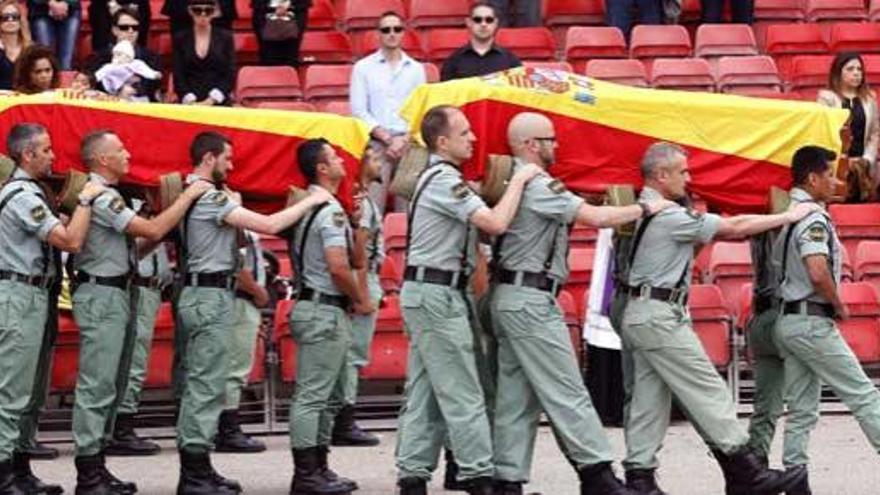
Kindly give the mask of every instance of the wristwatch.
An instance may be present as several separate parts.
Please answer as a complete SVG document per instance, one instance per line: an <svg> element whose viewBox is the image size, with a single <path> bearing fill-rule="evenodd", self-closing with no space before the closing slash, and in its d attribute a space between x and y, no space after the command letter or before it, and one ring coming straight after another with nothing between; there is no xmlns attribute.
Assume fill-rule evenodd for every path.
<svg viewBox="0 0 880 495"><path fill-rule="evenodd" d="M95 199L96 198L86 198L82 196L79 196L78 199L77 204L80 206L87 207L91 207Z"/></svg>
<svg viewBox="0 0 880 495"><path fill-rule="evenodd" d="M651 214L650 209L647 203L641 201L637 203L640 207L642 210L642 218L648 217Z"/></svg>

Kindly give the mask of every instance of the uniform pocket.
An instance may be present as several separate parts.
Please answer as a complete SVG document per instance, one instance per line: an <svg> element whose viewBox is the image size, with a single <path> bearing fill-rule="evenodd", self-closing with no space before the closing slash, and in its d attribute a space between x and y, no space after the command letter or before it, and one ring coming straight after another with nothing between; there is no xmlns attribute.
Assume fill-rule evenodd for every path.
<svg viewBox="0 0 880 495"><path fill-rule="evenodd" d="M308 313L312 316L306 319L304 315L298 316L295 320L293 312L291 316L291 335L298 344L311 344L334 338L339 316L334 308L327 308L312 304L310 304L311 308L303 308L302 314Z"/></svg>
<svg viewBox="0 0 880 495"><path fill-rule="evenodd" d="M421 291L416 289L409 289L401 292L400 299L400 303L401 307L408 308L417 308L422 306L423 300L423 296Z"/></svg>

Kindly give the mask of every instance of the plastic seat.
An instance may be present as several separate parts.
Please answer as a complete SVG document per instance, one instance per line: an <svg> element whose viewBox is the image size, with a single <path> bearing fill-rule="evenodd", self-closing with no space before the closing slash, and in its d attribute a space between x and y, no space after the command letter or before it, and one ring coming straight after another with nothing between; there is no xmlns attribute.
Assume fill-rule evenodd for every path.
<svg viewBox="0 0 880 495"><path fill-rule="evenodd" d="M864 0L805 0L805 19L809 22L814 22L824 20L852 20L859 21L867 19Z"/></svg>
<svg viewBox="0 0 880 495"><path fill-rule="evenodd" d="M257 39L255 33L251 32L234 32L233 37L235 52L236 63L243 66L257 63L259 58L259 51Z"/></svg>
<svg viewBox="0 0 880 495"><path fill-rule="evenodd" d="M598 235L598 230L594 227L575 223L570 232L569 239L569 244L571 248L594 248Z"/></svg>
<svg viewBox="0 0 880 495"><path fill-rule="evenodd" d="M61 310L58 315L58 333L53 356L51 369L50 390L54 392L72 392L75 388L78 369L79 349L79 330L71 311Z"/></svg>
<svg viewBox="0 0 880 495"><path fill-rule="evenodd" d="M564 289L559 292L557 299L557 303L562 314L567 327L568 327L572 346L578 359L580 365L583 355L583 349L584 343L582 335L583 321L585 316L585 312L579 312L578 305L570 292ZM588 299L589 293L585 292L583 296L584 300Z"/></svg>
<svg viewBox="0 0 880 495"><path fill-rule="evenodd" d="M233 22L232 30L236 32L242 32L252 30L252 18L253 20L252 4L252 0L235 0L236 19Z"/></svg>
<svg viewBox="0 0 880 495"><path fill-rule="evenodd" d="M753 277L753 270L749 242L717 242L712 245L709 257L705 282L714 284L719 287L727 307L733 313L736 309L736 305L742 286L751 282Z"/></svg>
<svg viewBox="0 0 880 495"><path fill-rule="evenodd" d="M410 0L410 25L416 28L463 26L465 17L468 15L470 4L469 0Z"/></svg>
<svg viewBox="0 0 880 495"><path fill-rule="evenodd" d="M726 56L733 55L758 55L758 48L754 33L749 25L741 24L703 24L697 29L695 39L695 56L700 57Z"/></svg>
<svg viewBox="0 0 880 495"><path fill-rule="evenodd" d="M323 102L319 102L318 109L322 112L345 116L352 116L350 101L348 100L330 100Z"/></svg>
<svg viewBox="0 0 880 495"><path fill-rule="evenodd" d="M564 288L570 292L576 303L582 304L585 294L589 289L591 281L593 268L593 262L595 251L590 248L570 248L568 255L568 262L570 269L570 274ZM579 314L583 314L583 308L579 308Z"/></svg>
<svg viewBox="0 0 880 495"><path fill-rule="evenodd" d="M379 272L380 282L383 292L387 294L399 292L402 284L402 271L393 258L386 257L383 262Z"/></svg>
<svg viewBox="0 0 880 495"><path fill-rule="evenodd" d="M714 91L715 81L711 74L709 64L705 59L699 58L671 59L667 57L654 60L651 73L651 85L656 88L695 91L705 91L710 92Z"/></svg>
<svg viewBox="0 0 880 495"><path fill-rule="evenodd" d="M627 48L625 39L621 31L615 27L586 27L576 26L568 29L565 39L565 45L564 58L574 66L576 72L583 73L587 63L590 59L613 58L627 58Z"/></svg>
<svg viewBox="0 0 880 495"><path fill-rule="evenodd" d="M154 331L147 366L147 374L144 380L144 388L166 388L171 386L174 350L174 343L175 323L170 302L162 302L158 308L154 325Z"/></svg>
<svg viewBox="0 0 880 495"><path fill-rule="evenodd" d="M606 81L630 86L641 87L648 87L647 75L644 65L641 61L632 59L622 59L620 60L592 60L588 62L585 72L587 76Z"/></svg>
<svg viewBox="0 0 880 495"><path fill-rule="evenodd" d="M872 52L876 53L880 52L880 25L873 23L847 22L832 24L830 38L830 49L835 52L849 51L862 52Z"/></svg>
<svg viewBox="0 0 880 495"><path fill-rule="evenodd" d="M428 30L423 36L426 59L441 65L450 55L468 42L468 34L466 30L460 28L456 29L448 28L441 28Z"/></svg>
<svg viewBox="0 0 880 495"><path fill-rule="evenodd" d="M408 30L403 33L402 44L402 49L411 57L418 60L424 59L425 55L419 35L416 31ZM356 54L361 57L369 55L375 52L379 49L379 35L376 29L365 31L358 44Z"/></svg>
<svg viewBox="0 0 880 495"><path fill-rule="evenodd" d="M295 381L296 373L296 345L293 340L290 332L289 321L289 315L295 303L293 300L279 300L276 306L274 318L273 333L273 339L278 349L279 357L280 376L283 382L288 383Z"/></svg>
<svg viewBox="0 0 880 495"><path fill-rule="evenodd" d="M348 98L350 79L353 65L349 64L347 65L312 65L307 67L303 92L306 100L311 101Z"/></svg>
<svg viewBox="0 0 880 495"><path fill-rule="evenodd" d="M575 26L595 24L605 24L605 4L604 0L544 0L543 5L543 14L544 24L549 27L566 26Z"/></svg>
<svg viewBox="0 0 880 495"><path fill-rule="evenodd" d="M810 100L815 101L818 90L826 87L828 74L834 57L830 55L805 55L793 57L791 64L791 72L789 76L790 92L799 94L806 100Z"/></svg>
<svg viewBox="0 0 880 495"><path fill-rule="evenodd" d="M866 364L870 364L880 362L880 303L878 299L876 290L871 284L862 282L842 283L839 289L841 299L849 311L850 317L837 323L842 336L860 362Z"/></svg>
<svg viewBox="0 0 880 495"><path fill-rule="evenodd" d="M550 30L544 27L523 27L521 28L503 28L498 31L496 39L498 45L507 48L515 54L521 59L528 60L552 60L556 54L556 45L552 34Z"/></svg>
<svg viewBox="0 0 880 495"><path fill-rule="evenodd" d="M839 237L846 248L851 259L856 259L856 248L859 241L866 240L880 240L880 204L834 204L829 206L829 212L836 227Z"/></svg>
<svg viewBox="0 0 880 495"><path fill-rule="evenodd" d="M880 54L864 54L862 57L865 65L864 70L865 75L868 81L876 81L880 80Z"/></svg>
<svg viewBox="0 0 880 495"><path fill-rule="evenodd" d="M386 257L393 258L397 266L402 270L405 268L405 255L407 236L407 218L406 213L400 212L390 212L385 215L383 222L383 229L384 243L386 251Z"/></svg>
<svg viewBox="0 0 880 495"><path fill-rule="evenodd" d="M737 298L736 311L736 326L744 331L748 330L748 322L752 315L753 283L749 281L748 283L741 285Z"/></svg>
<svg viewBox="0 0 880 495"><path fill-rule="evenodd" d="M405 380L408 352L408 341L404 331L404 326L398 296L392 295L384 298L377 315L376 330L371 347L370 362L362 371L362 377L366 379L387 380Z"/></svg>
<svg viewBox="0 0 880 495"><path fill-rule="evenodd" d="M263 101L256 103L255 108L292 111L305 112L318 112L318 108L313 104L301 101Z"/></svg>
<svg viewBox="0 0 880 495"><path fill-rule="evenodd" d="M527 60L523 62L523 66L529 68L545 70L563 71L566 72L574 73L574 70L571 64L567 62L553 61L535 61Z"/></svg>
<svg viewBox="0 0 880 495"><path fill-rule="evenodd" d="M665 57L690 57L692 49L691 40L687 30L681 25L637 25L632 29L630 45L630 57L639 59Z"/></svg>
<svg viewBox="0 0 880 495"><path fill-rule="evenodd" d="M782 20L799 21L804 19L804 12L801 4L803 0L755 0L754 5L754 15L755 19L760 21L773 20Z"/></svg>
<svg viewBox="0 0 880 495"><path fill-rule="evenodd" d="M725 305L721 291L716 285L691 285L688 304L693 324L694 331L701 342L710 361L719 369L727 368L732 364L731 339L732 332L731 325L731 315Z"/></svg>
<svg viewBox="0 0 880 495"><path fill-rule="evenodd" d="M308 13L308 18L307 25L309 31L332 30L336 28L337 21L336 16L336 11L330 0L312 0Z"/></svg>
<svg viewBox="0 0 880 495"><path fill-rule="evenodd" d="M300 54L301 61L305 63L350 63L353 58L353 53L350 40L345 34L335 31L307 31L303 36Z"/></svg>
<svg viewBox="0 0 880 495"><path fill-rule="evenodd" d="M246 66L239 70L236 83L236 95L240 104L249 107L256 106L259 102L274 101L272 102L283 101L291 102L303 98L297 71L291 67L285 66L262 67L258 66Z"/></svg>
<svg viewBox="0 0 880 495"><path fill-rule="evenodd" d="M379 18L384 12L391 11L396 12L402 16L405 16L405 6L401 0L372 0L368 1L358 0L349 0L344 4L342 24L345 30L352 30L365 29L374 30L378 23Z"/></svg>
<svg viewBox="0 0 880 495"><path fill-rule="evenodd" d="M429 83L440 82L440 70L436 64L428 62L424 62L423 65L425 71L426 77L426 81Z"/></svg>
<svg viewBox="0 0 880 495"><path fill-rule="evenodd" d="M759 56L737 57L723 57L718 61L717 72L717 83L719 91L725 93L752 94L748 91L773 90L781 92L782 83L775 63L771 57L764 55Z"/></svg>
<svg viewBox="0 0 880 495"><path fill-rule="evenodd" d="M869 8L868 13L869 20L873 22L880 20L880 0L870 0Z"/></svg>
<svg viewBox="0 0 880 495"><path fill-rule="evenodd" d="M794 57L801 55L823 55L829 53L829 47L823 36L822 32L819 26L815 24L778 24L769 26L768 25L764 39L764 49L765 53L772 56L776 62L781 75L784 80L789 80Z"/></svg>

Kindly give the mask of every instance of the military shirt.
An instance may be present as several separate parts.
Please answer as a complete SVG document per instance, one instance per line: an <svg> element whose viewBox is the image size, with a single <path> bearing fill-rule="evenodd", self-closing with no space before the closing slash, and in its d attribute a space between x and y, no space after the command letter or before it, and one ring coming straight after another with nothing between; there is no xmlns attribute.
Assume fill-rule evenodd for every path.
<svg viewBox="0 0 880 495"><path fill-rule="evenodd" d="M187 265L183 271L189 273L235 272L237 267L238 255L237 229L225 222L226 215L239 206L225 192L216 188L201 195L185 217L185 236L187 253ZM206 179L191 173L186 179L187 184Z"/></svg>
<svg viewBox="0 0 880 495"><path fill-rule="evenodd" d="M684 273L683 288L689 287L693 265L694 245L698 243L707 243L716 235L722 218L717 215L700 213L681 206L673 206L656 214L645 231L639 245L629 273L629 285L634 287L644 285L662 288L675 288ZM644 187L639 197L640 201L646 201L662 199L662 195L657 191L649 187ZM645 219L638 221L637 231Z"/></svg>
<svg viewBox="0 0 880 495"><path fill-rule="evenodd" d="M486 206L482 199L473 191L464 179L459 170L436 155L431 155L428 166L417 181L416 191L422 188L424 182L436 173L422 192L416 205L411 202L409 214L412 218L411 223L412 229L407 257L407 266L422 266L451 271L465 270L469 274L475 265L477 237L477 230L469 221L470 216L480 208ZM466 251L464 267L462 265L462 254Z"/></svg>
<svg viewBox="0 0 880 495"><path fill-rule="evenodd" d="M543 272L548 271L550 276L563 283L567 278L569 273L567 259L569 231L568 225L573 223L584 200L567 190L560 180L547 175L539 175L527 184L518 209L506 233L499 237L500 247L499 266L510 271ZM517 159L514 163L514 173L525 167L524 163ZM545 270L545 263L551 255L553 249L550 270Z"/></svg>
<svg viewBox="0 0 880 495"><path fill-rule="evenodd" d="M360 228L365 229L369 232L369 238L367 242L366 249L368 267L373 270L378 269L384 260L385 256L384 252L383 221L381 213L377 206L369 196L365 196L362 207L362 213L359 225Z"/></svg>
<svg viewBox="0 0 880 495"><path fill-rule="evenodd" d="M138 275L145 278L159 278L163 283L169 283L171 279L171 269L166 246L164 243L160 243L150 252L139 260L138 265Z"/></svg>
<svg viewBox="0 0 880 495"><path fill-rule="evenodd" d="M786 226L778 236L773 255L774 262L780 271L780 283L779 294L782 299L789 302L793 301L808 300L823 303L830 302L817 294L809 277L804 259L812 255L825 255L829 261L835 284L839 285L841 276L842 260L841 253L842 247L829 214L825 210L812 213L797 223ZM793 188L789 194L793 202L816 202L807 192L799 188ZM785 240L788 239L788 250L785 265L785 271L781 272L785 248ZM789 237L788 230L793 229Z"/></svg>
<svg viewBox="0 0 880 495"><path fill-rule="evenodd" d="M84 243L79 253L75 255L74 264L75 268L94 276L112 277L129 274L134 266L133 242L129 239L126 230L129 224L137 214L128 206L118 190L110 186L105 178L92 172L89 176L90 180L109 186L93 202L89 229Z"/></svg>
<svg viewBox="0 0 880 495"><path fill-rule="evenodd" d="M250 271L257 283L263 287L266 283L266 274L265 267L263 263L263 253L258 234L248 230L244 230L245 247L240 249L239 253L242 260L240 266Z"/></svg>
<svg viewBox="0 0 880 495"><path fill-rule="evenodd" d="M306 287L326 294L337 295L342 295L331 278L324 249L334 247L342 247L349 250L349 257L352 244L352 233L348 217L339 202L334 198L316 213L314 208L298 222L295 229L291 246L291 257L297 261L302 270L300 281ZM306 226L313 213L315 216L311 223L303 252L299 252ZM308 190L313 191L321 186L311 185Z"/></svg>
<svg viewBox="0 0 880 495"><path fill-rule="evenodd" d="M0 215L0 270L6 270L25 275L39 275L46 271L46 275L54 275L54 266L46 256L48 252L44 246L51 230L61 222L48 207L42 190L23 169L16 168L11 179L21 179L9 182L0 192L0 203L14 191L19 189L23 190L9 200Z"/></svg>

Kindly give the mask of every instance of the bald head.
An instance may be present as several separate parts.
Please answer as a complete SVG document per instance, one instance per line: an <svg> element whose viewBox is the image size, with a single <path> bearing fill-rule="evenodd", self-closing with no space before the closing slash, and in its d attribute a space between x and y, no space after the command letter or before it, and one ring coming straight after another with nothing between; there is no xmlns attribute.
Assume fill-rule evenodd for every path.
<svg viewBox="0 0 880 495"><path fill-rule="evenodd" d="M524 161L537 164L546 167L552 164L555 160L554 152L556 147L555 131L552 121L542 114L531 112L524 112L516 115L510 122L508 128L508 142L513 155Z"/></svg>

